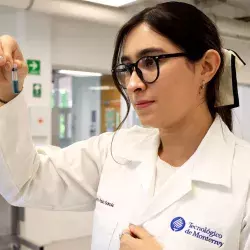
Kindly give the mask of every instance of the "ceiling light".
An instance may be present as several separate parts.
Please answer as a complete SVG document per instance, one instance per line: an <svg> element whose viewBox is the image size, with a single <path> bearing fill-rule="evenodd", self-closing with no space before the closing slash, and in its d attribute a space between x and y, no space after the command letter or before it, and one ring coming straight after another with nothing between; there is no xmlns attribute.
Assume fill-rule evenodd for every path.
<svg viewBox="0 0 250 250"><path fill-rule="evenodd" d="M93 86L89 87L89 90L98 91L112 90L117 89L115 87L111 86Z"/></svg>
<svg viewBox="0 0 250 250"><path fill-rule="evenodd" d="M114 7L120 7L128 4L134 2L136 2L136 0L84 0L86 1L99 4L106 5Z"/></svg>
<svg viewBox="0 0 250 250"><path fill-rule="evenodd" d="M102 76L102 74L101 73L87 72L79 71L63 70L59 70L58 73L66 75L74 76L79 77L85 77L98 76Z"/></svg>

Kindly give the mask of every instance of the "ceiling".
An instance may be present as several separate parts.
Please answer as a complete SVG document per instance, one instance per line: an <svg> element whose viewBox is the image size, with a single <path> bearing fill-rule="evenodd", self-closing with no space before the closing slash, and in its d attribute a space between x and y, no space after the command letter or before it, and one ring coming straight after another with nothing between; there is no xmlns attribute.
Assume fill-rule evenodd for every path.
<svg viewBox="0 0 250 250"><path fill-rule="evenodd" d="M210 14L214 14L218 16L223 16L228 17L234 19L241 19L247 21L250 19L250 0L183 0L181 1L193 4L194 4L201 9ZM143 9L147 7L153 6L158 3L162 3L167 1L165 0L137 0L137 1L126 6L119 9L121 9L132 15ZM82 2L87 2L84 0L71 0L69 1Z"/></svg>
<svg viewBox="0 0 250 250"><path fill-rule="evenodd" d="M119 27L125 23L130 17L147 7L153 6L159 3L165 2L165 0L137 0L136 2L120 8L110 7L105 5L95 4L83 0L8 0L10 1L0 0L0 6L5 6L23 9L27 9L28 1L32 1L33 4L29 10L45 13L50 15L68 17L74 19L80 19L109 25ZM189 3L194 4L208 15L215 21L215 18L218 22L218 18L227 20L228 25L232 25L232 20L237 27L241 26L245 33L250 33L249 26L243 27L245 23L250 21L250 0L180 0ZM236 24L235 19L242 21ZM121 0L114 0L119 1Z"/></svg>

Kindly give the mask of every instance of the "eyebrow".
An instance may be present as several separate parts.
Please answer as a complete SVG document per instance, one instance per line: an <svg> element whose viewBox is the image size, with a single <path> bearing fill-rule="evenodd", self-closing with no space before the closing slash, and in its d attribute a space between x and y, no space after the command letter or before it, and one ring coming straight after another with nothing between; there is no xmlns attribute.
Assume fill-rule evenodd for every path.
<svg viewBox="0 0 250 250"><path fill-rule="evenodd" d="M138 59L144 56L146 56L153 53L166 53L162 48L150 47L152 48L147 48L142 50L137 53L136 54L136 58ZM125 61L132 61L130 57L126 55L123 55L121 58L121 62L123 63Z"/></svg>

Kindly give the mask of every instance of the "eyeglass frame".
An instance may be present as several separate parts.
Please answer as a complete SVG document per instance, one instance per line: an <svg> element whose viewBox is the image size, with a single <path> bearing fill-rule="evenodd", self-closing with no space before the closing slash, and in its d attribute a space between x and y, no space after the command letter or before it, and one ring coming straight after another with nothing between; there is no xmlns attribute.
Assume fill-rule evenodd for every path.
<svg viewBox="0 0 250 250"><path fill-rule="evenodd" d="M182 57L187 57L187 54L183 52L181 53L163 54L155 56L144 56L139 59L134 63L127 64L123 63L117 65L111 70L112 74L117 80L119 84L123 89L128 89L125 87L120 83L115 70L120 66L123 65L128 69L131 75L131 77L134 70L135 70L137 74L141 81L145 84L152 84L157 81L160 75L160 71L159 60L164 59ZM157 75L155 80L151 82L144 81L143 74L138 66L139 62L145 58L152 58L156 64L157 70Z"/></svg>

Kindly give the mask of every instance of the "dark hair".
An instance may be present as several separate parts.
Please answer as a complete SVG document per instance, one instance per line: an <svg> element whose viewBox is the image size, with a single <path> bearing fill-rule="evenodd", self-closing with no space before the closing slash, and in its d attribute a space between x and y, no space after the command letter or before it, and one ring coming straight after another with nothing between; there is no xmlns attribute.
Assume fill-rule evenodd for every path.
<svg viewBox="0 0 250 250"><path fill-rule="evenodd" d="M216 50L220 54L221 60L221 64L216 74L207 86L206 95L206 101L210 112L213 118L215 118L217 112L225 123L226 123L230 130L232 130L232 116L231 109L227 107L216 108L216 103L219 103L219 87L220 81L224 68L224 56L222 52L222 43L217 29L214 23L201 11L192 5L180 2L168 2L159 4L154 7L145 9L130 19L120 30L117 37L112 64L112 69L119 63L122 47L124 40L131 30L142 23L148 24L153 30L169 39L182 50L186 53L189 61L195 62L201 59L207 50L212 49ZM118 129L122 126L129 114L131 104L125 90L121 87L115 74L113 73L114 82L117 88L124 98L128 109L125 117L119 126Z"/></svg>

